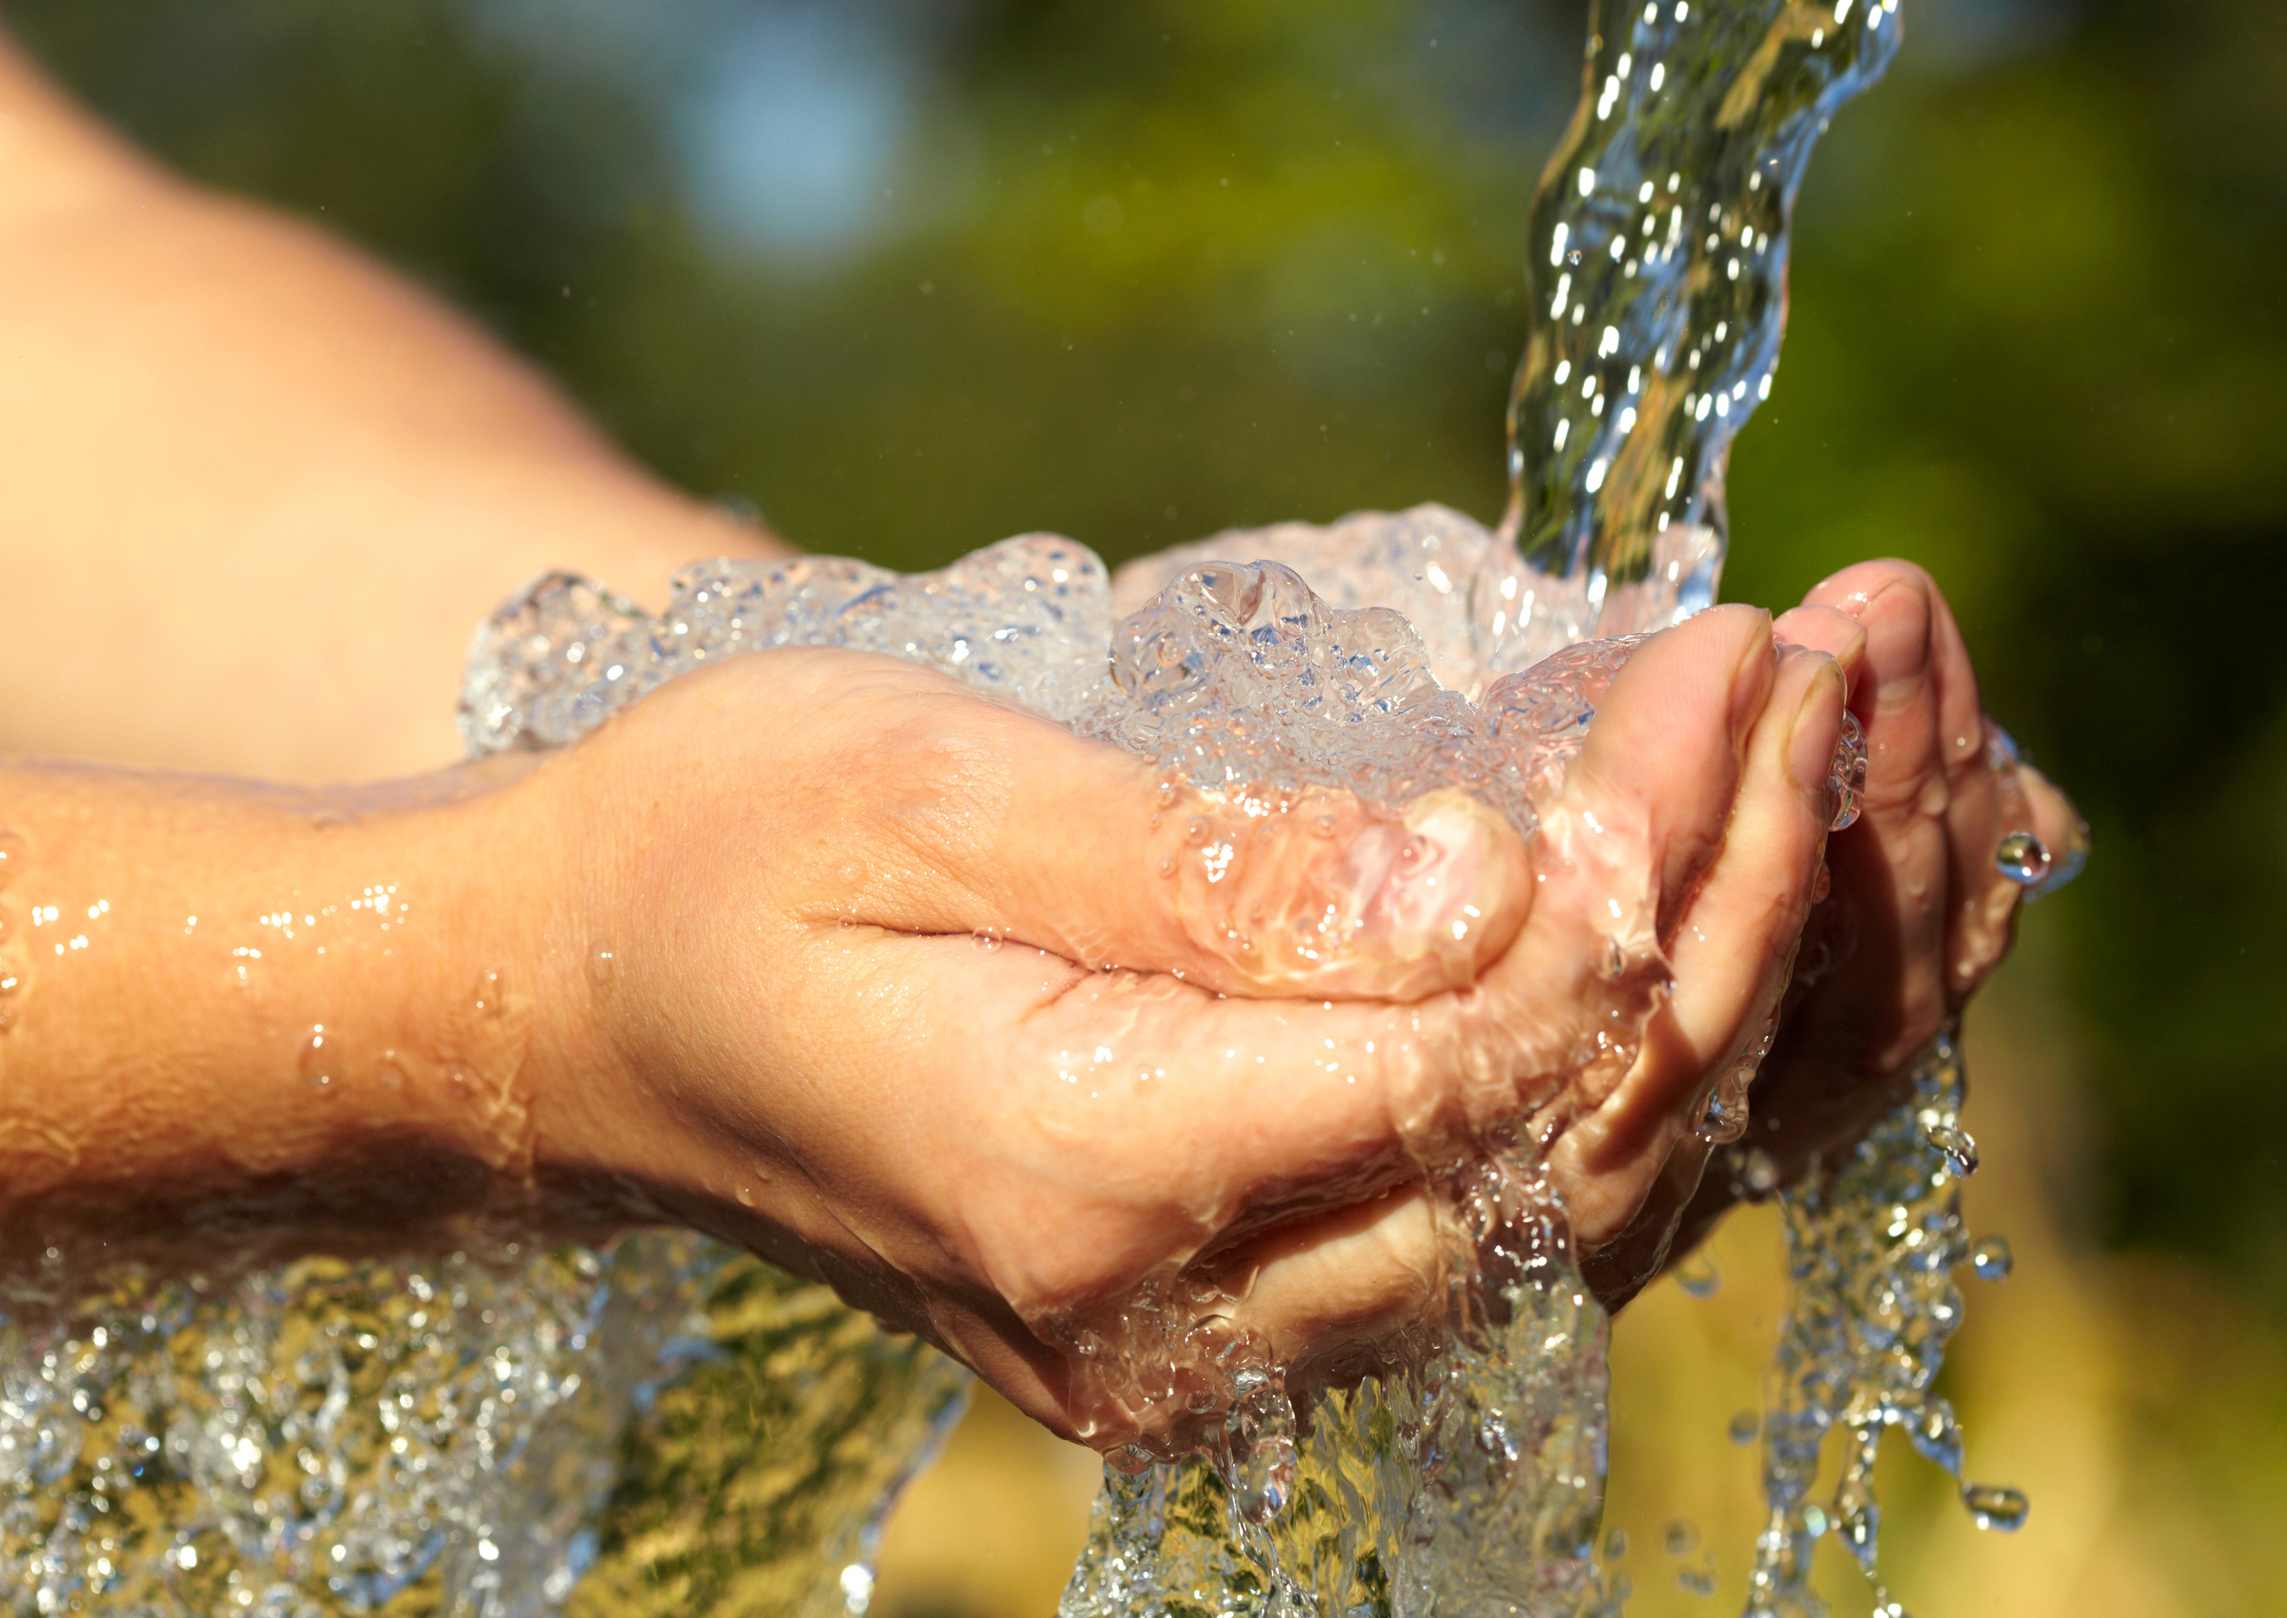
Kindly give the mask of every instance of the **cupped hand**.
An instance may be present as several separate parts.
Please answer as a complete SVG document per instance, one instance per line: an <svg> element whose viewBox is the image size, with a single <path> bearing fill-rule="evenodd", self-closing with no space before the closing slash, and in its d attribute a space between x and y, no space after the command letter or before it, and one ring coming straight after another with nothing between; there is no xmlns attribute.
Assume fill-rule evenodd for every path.
<svg viewBox="0 0 2287 1618"><path fill-rule="evenodd" d="M1818 585L1774 626L1780 638L1827 651L1860 669L1852 707L1864 728L1867 766L1859 823L1834 838L1827 854L1832 888L1811 912L1769 1052L1752 1084L1746 1134L1702 1179L1705 1152L1680 1154L1625 1240L1615 1243L1592 1273L1607 1296L1623 1299L1742 1196L1756 1197L1811 1173L1820 1158L1846 1148L1892 1103L1913 1056L1951 1020L2006 956L2025 887L2001 873L1995 854L2006 834L2029 831L2042 841L2061 880L2086 846L2086 828L2067 799L1987 726L1965 642L1938 585L1919 566L1888 560L1853 565Z"/></svg>
<svg viewBox="0 0 2287 1618"><path fill-rule="evenodd" d="M760 653L675 682L507 788L555 849L556 890L542 906L545 1090L535 1104L539 1172L620 1187L633 1206L697 1223L834 1285L853 1301L950 1349L1050 1427L1109 1448L1164 1420L1073 1372L1088 1320L1149 1276L1210 1275L1232 1323L1294 1362L1332 1354L1427 1307L1437 1259L1423 1165L1529 1115L1590 1246L1623 1228L1775 997L1819 867L1845 676L1827 655L1775 650L1764 614L1721 608L1649 641L1619 675L1531 846L1458 795L1432 795L1399 817L1323 793L1239 806L1161 783L1150 764L887 658L817 649Z"/></svg>

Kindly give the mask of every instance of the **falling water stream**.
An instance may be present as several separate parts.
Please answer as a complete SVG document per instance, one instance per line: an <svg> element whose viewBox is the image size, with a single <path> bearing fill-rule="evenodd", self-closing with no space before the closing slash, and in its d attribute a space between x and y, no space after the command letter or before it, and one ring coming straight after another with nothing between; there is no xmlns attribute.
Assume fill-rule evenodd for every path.
<svg viewBox="0 0 2287 1618"><path fill-rule="evenodd" d="M1898 45L1897 0L1605 0L1591 27L1585 97L1535 197L1530 248L1536 313L1510 404L1511 501L1496 530L1439 506L1223 535L1108 573L1084 547L1046 535L1006 541L935 574L900 576L844 559L692 566L658 617L568 575L539 580L479 631L461 714L470 753L567 744L661 682L724 657L787 644L851 646L917 661L1155 760L1169 791L1286 814L1314 791L1347 791L1390 814L1451 794L1562 860L1567 828L1549 813L1604 688L1635 642L1713 601L1727 541L1722 482L1730 439L1770 388L1782 333L1790 210L1810 149L1836 107L1879 75ZM882 1512L961 1409L966 1373L746 1255L686 1233L640 1232L602 1250L489 1248L420 1264L313 1259L237 1277L43 1276L14 1299L0 1348L0 1611L231 1614L862 1614ZM1290 1396L1283 1367L1227 1326L1227 1295L1179 1269L1100 1310L1052 1324L1090 1387L1183 1438L1113 1455L1065 1615L1590 1615L1623 1606L1594 1554L1605 1470L1606 1319L1587 1288L1540 1151L1584 1065L1625 1061L1666 980L1647 926L1615 903L1607 958L1583 965L1577 1010L1595 1036L1542 1054L1518 1123L1417 1147L1440 1207L1437 1303L1355 1386ZM1907 1100L1831 1171L1782 1194L1794 1287L1762 1429L1770 1520L1756 1550L1749 1614L1809 1615L1812 1547L1832 1532L1875 1574L1874 1448L1889 1425L1960 1478L1961 1434L1930 1385L1961 1310L1949 1273L1970 1258L1957 1198L1976 1151L1960 1131L1961 1063L1951 1033L1923 1053ZM1970 1484L1963 1497L1983 1524L2013 1528L2027 1507L2013 1490ZM1862 760L1848 741L1832 787L1846 820ZM1837 1490L1813 1494L1834 1431L1847 1448ZM1736 1134L1745 1074L1717 1100L1720 1133ZM2025 855L2028 884L2070 874Z"/></svg>

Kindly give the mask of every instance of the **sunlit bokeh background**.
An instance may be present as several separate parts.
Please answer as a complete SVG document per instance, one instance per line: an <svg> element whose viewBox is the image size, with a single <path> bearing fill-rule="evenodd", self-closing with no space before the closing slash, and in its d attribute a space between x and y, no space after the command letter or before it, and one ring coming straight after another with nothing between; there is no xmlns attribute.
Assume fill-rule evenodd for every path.
<svg viewBox="0 0 2287 1618"><path fill-rule="evenodd" d="M220 0L0 0L0 15L88 102L189 175L270 201L369 246L545 366L637 454L688 489L757 511L798 544L915 568L1023 529L1057 528L1116 558L1230 525L1440 499L1490 518L1499 506L1501 398L1525 329L1521 247L1530 186L1577 87L1582 0ZM1951 591L1996 712L2088 811L2097 853L2082 883L2027 917L2019 959L1973 1019L1974 1225L2014 1239L2016 1277L1978 1284L1947 1383L1968 1421L1972 1473L2029 1489L2034 1513L2015 1537L1979 1536L1920 1462L1894 1456L1886 1537L1895 1590L1922 1617L2287 1614L2287 1016L2287 666L2277 625L2287 577L2287 20L2279 0L1903 0L1909 42L1889 82L1837 120L1799 204L1792 329L1775 392L1737 449L1729 595L1782 605L1836 565L1881 552L1925 561ZM1726 1428L1752 1410L1781 1294L1773 1220L1750 1213L1722 1233L1713 1298L1657 1287L1617 1327L1613 1512L1642 1614L1736 1610L1755 1522L1754 1453ZM905 1618L1047 1613L1081 1534L1094 1466L985 1403L894 1524L875 1611ZM1842 1612L1867 1610L1866 1587L1837 1558L1828 1582Z"/></svg>

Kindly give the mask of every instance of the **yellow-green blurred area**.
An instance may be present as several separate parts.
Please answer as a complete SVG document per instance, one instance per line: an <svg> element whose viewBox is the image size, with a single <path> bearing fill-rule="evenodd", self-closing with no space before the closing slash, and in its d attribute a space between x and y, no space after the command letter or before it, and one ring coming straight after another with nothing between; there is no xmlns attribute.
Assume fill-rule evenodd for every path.
<svg viewBox="0 0 2287 1618"><path fill-rule="evenodd" d="M1527 321L1522 244L1530 185L1576 90L1585 6L1555 0L0 0L0 13L70 86L145 145L201 180L261 197L366 244L545 365L637 454L694 491L755 506L796 543L914 568L1024 529L1061 529L1114 558L1231 525L1441 499L1489 518L1499 508L1501 400ZM2089 813L2096 854L2082 882L2026 917L2019 959L1972 1022L1973 1225L2014 1240L2015 1278L1980 1284L1946 1384L1965 1412L1973 1475L2027 1488L2033 1516L2016 1536L1978 1535L1927 1468L1897 1456L1884 1534L1897 1593L1919 1615L2287 1614L2287 1082L2287 940L2287 668L2277 627L2287 570L2287 9L2276 0L1901 0L1909 40L1891 79L1836 120L1799 201L1792 326L1774 394L1739 441L1729 594L1779 604L1843 562L1885 552L1927 562L1954 598L1994 711ZM1617 1327L1613 1490L1639 1614L1736 1610L1756 1518L1753 1445L1733 1444L1783 1301L1775 1221L1758 1210L1721 1234L1713 1298L1657 1287ZM1047 1612L1079 1538L1093 1466L984 1406L893 1526L876 1612L935 1618ZM1838 1558L1830 1582L1846 1614L1869 1596ZM1713 1561L1716 1596L1678 1587Z"/></svg>

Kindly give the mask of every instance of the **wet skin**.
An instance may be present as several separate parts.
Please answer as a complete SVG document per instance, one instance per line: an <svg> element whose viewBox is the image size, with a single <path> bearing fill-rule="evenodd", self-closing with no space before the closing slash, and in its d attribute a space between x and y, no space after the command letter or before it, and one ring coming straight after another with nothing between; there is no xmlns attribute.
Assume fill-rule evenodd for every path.
<svg viewBox="0 0 2287 1618"><path fill-rule="evenodd" d="M568 565L640 593L693 555L783 552L620 457L539 378L417 292L310 231L163 176L58 98L0 42L0 104L13 144L0 199L0 334L9 346L0 477L0 747L228 772L231 780L5 760L0 770L0 1214L4 1250L252 1262L301 1246L435 1249L490 1221L594 1237L633 1220L682 1217L744 1242L951 1348L1051 1427L1114 1443L1137 1416L1075 1394L1067 1328L1146 1273L1191 1262L1229 1289L1238 1321L1296 1360L1332 1364L1419 1313L1434 1251L1417 1169L1499 1119L1531 1116L1615 1300L1723 1205L1689 1132L1709 1086L1788 1007L1756 1095L1757 1140L1791 1174L1863 1127L1899 1061L1998 958L2012 900L1987 878L2006 813L1979 782L1969 664L1933 586L1894 563L1844 573L1779 623L1727 608L1659 638L1622 674L1530 855L1463 801L1392 814L1304 799L1249 833L1236 911L1185 860L1190 819L1234 830L1228 803L1165 803L1145 765L902 665L828 652L772 652L668 687L559 758L443 772L418 789L283 790L243 778L402 778L443 763L465 626L536 568ZM1833 896L1818 906L1825 764L1849 683L1872 744L1867 821L1832 844ZM1594 1049L1618 1002L1651 1018L1643 1048ZM117 612L118 578L165 579L164 612ZM2032 828L2056 842L2070 810L2035 788ZM1296 947L1331 907L1340 951Z"/></svg>

